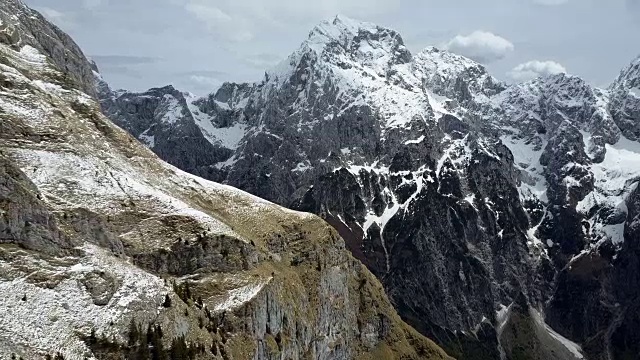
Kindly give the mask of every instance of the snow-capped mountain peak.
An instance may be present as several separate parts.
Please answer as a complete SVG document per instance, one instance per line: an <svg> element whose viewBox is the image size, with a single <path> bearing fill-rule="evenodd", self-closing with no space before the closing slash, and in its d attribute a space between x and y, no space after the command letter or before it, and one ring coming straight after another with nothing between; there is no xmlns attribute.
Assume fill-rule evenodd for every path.
<svg viewBox="0 0 640 360"><path fill-rule="evenodd" d="M465 57L433 46L428 46L416 55L416 62L420 64L426 72L430 72L437 73L442 76L447 76L456 75L466 70L473 69L480 73L485 73L487 72L484 66L471 59Z"/></svg>
<svg viewBox="0 0 640 360"><path fill-rule="evenodd" d="M339 15L331 19L322 21L310 32L308 37L294 53L289 56L286 60L267 72L268 78L286 81L295 69L319 62L326 63L344 68L350 68L354 65L369 68L374 74L383 75L392 65L409 63L412 57L400 35L394 30L378 26L374 24L355 20L342 15Z"/></svg>
<svg viewBox="0 0 640 360"><path fill-rule="evenodd" d="M428 88L435 93L463 103L472 99L481 101L502 91L507 86L490 75L484 66L466 57L433 47L427 47L415 56L413 60L414 67L423 77L423 86Z"/></svg>
<svg viewBox="0 0 640 360"><path fill-rule="evenodd" d="M610 88L614 90L626 90L635 89L634 94L640 87L640 56L639 56L630 63L630 64L621 71L619 76L613 83Z"/></svg>
<svg viewBox="0 0 640 360"><path fill-rule="evenodd" d="M376 34L380 28L376 24L360 21L341 15L336 15L334 18L325 20L320 23L313 28L309 35L308 42L310 45L314 44L325 45L334 41L341 42L348 41L356 37L362 32L373 34Z"/></svg>

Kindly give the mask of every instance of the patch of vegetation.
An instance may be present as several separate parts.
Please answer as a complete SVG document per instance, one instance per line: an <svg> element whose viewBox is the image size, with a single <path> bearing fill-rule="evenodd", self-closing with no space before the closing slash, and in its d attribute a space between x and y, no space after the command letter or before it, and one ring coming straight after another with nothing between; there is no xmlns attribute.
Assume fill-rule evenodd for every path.
<svg viewBox="0 0 640 360"><path fill-rule="evenodd" d="M85 339L85 342L95 355L97 359L104 360L112 360L124 358L128 359L145 360L193 360L197 359L206 353L206 347L201 344L187 344L184 336L172 339L170 348L165 348L163 339L164 335L162 328L158 325L148 324L146 331L142 328L132 319L129 326L129 332L127 344L119 344L104 337L97 337L94 330L90 336ZM60 360L57 357L52 360Z"/></svg>

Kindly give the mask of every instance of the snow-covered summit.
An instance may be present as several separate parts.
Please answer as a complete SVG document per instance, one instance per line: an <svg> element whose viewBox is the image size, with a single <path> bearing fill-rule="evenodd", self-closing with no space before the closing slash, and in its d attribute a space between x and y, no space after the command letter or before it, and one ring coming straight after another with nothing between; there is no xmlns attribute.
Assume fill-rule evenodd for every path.
<svg viewBox="0 0 640 360"><path fill-rule="evenodd" d="M494 99L497 104L501 105L510 98L512 99L516 97L531 99L532 105L540 105L540 100L551 101L555 104L564 107L579 107L587 103L592 103L596 101L596 97L602 94L601 90L592 87L580 77L562 73L543 77L536 78L523 83L513 85L509 87L501 94ZM522 108L522 102L518 102L517 107Z"/></svg>
<svg viewBox="0 0 640 360"><path fill-rule="evenodd" d="M487 73L485 67L479 63L471 59L465 57L433 46L429 46L424 49L415 56L416 63L422 66L426 73L436 73L441 76L446 77L458 74L469 69L473 69L481 74Z"/></svg>
<svg viewBox="0 0 640 360"><path fill-rule="evenodd" d="M640 88L640 56L639 56L630 63L630 64L621 71L617 79L613 83L610 87L613 90L621 90L625 91L634 88Z"/></svg>
<svg viewBox="0 0 640 360"><path fill-rule="evenodd" d="M427 47L414 57L414 66L424 79L424 85L439 95L448 97L463 102L473 99L480 101L485 100L489 97L498 93L507 86L489 74L485 67L475 61L460 55L434 47Z"/></svg>
<svg viewBox="0 0 640 360"><path fill-rule="evenodd" d="M356 20L343 15L336 15L334 18L325 20L320 23L313 28L309 35L307 42L312 48L314 44L323 45L336 41L341 42L346 42L358 36L362 32L372 34L377 34L382 28L375 24Z"/></svg>
<svg viewBox="0 0 640 360"><path fill-rule="evenodd" d="M370 68L378 74L382 74L390 67L396 64L407 63L411 61L411 54L405 46L401 36L394 30L382 27L371 23L358 21L342 15L339 15L331 19L325 20L313 28L308 37L286 60L267 72L268 77L286 80L296 68L314 63L321 62L339 66L343 68L349 68L351 62Z"/></svg>

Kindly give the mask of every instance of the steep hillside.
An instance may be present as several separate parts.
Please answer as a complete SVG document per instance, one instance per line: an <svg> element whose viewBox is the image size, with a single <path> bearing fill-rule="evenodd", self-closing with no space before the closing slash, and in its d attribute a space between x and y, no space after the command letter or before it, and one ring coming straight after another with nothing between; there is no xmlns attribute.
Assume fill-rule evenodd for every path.
<svg viewBox="0 0 640 360"><path fill-rule="evenodd" d="M640 146L637 141L638 109L638 60L634 61L608 89L595 89L579 78L563 74L508 86L493 78L481 64L432 47L414 55L408 51L397 31L339 16L315 26L299 49L255 84L225 84L215 93L200 99L184 94L169 112L154 106L155 118L180 113L175 128L200 127L200 139L208 141L217 151L196 151L184 157L155 145L167 141L162 131L151 142L146 135L168 124L122 110L150 95L121 92L102 97L103 111L125 128L137 128L133 134L174 165L187 169L193 156L201 161L197 173L292 208L319 214L341 233L350 251L380 279L401 316L421 332L437 340L449 353L462 358L521 358L523 348L531 358L546 358L550 349L561 349L562 358L606 359L611 354L635 353L638 328L634 320L636 276L634 213L631 208L640 172ZM531 329L528 337L509 335L505 330ZM166 94L174 89L152 89L150 93ZM518 303L520 311L506 311Z"/></svg>
<svg viewBox="0 0 640 360"><path fill-rule="evenodd" d="M165 163L102 115L98 102L87 93L84 70L91 67L71 40L19 1L0 0L0 315L0 358L40 359L49 356L68 359L172 358L179 359L314 359L449 358L439 347L404 323L394 311L377 279L349 254L339 234L317 216L288 210L238 190L190 175ZM77 66L59 62L52 54L60 51ZM36 44L43 33L55 45Z"/></svg>

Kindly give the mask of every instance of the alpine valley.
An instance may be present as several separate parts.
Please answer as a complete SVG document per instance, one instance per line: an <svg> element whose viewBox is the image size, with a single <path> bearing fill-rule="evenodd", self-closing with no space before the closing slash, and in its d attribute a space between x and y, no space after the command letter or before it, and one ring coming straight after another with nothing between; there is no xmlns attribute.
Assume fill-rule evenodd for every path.
<svg viewBox="0 0 640 360"><path fill-rule="evenodd" d="M640 103L640 58L633 61L607 89L596 89L578 77L562 74L511 85L500 82L475 61L432 47L412 55L396 31L339 15L316 26L298 49L255 84L226 83L210 96L198 97L168 86L139 93L111 89L69 36L17 0L0 0L0 323L0 356L29 359L55 355L68 359L450 359L498 359L601 360L640 359Z"/></svg>

